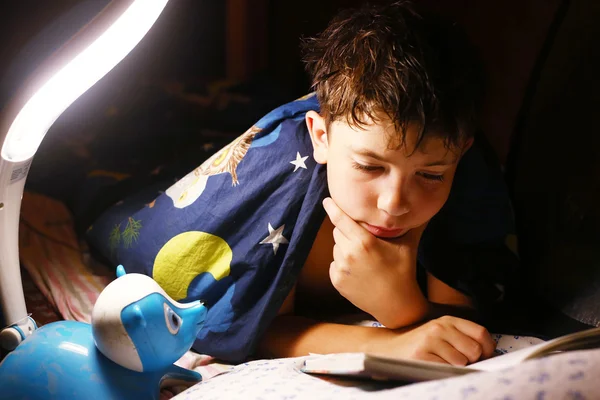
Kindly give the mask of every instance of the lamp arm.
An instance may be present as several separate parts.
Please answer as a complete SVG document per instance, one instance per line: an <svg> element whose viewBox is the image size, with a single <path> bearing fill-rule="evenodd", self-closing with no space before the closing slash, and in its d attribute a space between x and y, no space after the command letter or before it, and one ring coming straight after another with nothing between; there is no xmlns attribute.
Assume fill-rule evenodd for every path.
<svg viewBox="0 0 600 400"><path fill-rule="evenodd" d="M0 256L0 301L5 321L9 327L0 331L0 346L9 351L13 349L37 328L35 322L28 316L26 308L19 264L18 232L21 201L26 178L31 162L31 158L22 162L12 162L0 158L0 205Z"/></svg>

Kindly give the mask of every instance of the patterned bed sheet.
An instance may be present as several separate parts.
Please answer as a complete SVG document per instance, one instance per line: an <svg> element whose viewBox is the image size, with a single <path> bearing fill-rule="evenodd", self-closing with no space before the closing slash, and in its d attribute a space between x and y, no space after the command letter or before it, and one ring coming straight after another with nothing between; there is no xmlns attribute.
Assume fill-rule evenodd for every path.
<svg viewBox="0 0 600 400"><path fill-rule="evenodd" d="M528 399L543 400L579 400L600 399L600 349L574 352L568 352L545 358L526 362L514 367L499 371L470 374L459 377L401 386L383 382L331 379L325 379L303 373L300 368L305 358L294 358L256 361L236 366L229 372L197 384L175 396L175 400L219 400L223 399L268 400L300 399L323 400L411 399L428 400L479 400L497 399L506 400Z"/></svg>

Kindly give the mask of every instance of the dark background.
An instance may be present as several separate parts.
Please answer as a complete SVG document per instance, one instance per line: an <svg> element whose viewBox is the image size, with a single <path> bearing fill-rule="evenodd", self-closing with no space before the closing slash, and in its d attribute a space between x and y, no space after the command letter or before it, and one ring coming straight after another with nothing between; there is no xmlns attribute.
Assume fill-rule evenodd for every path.
<svg viewBox="0 0 600 400"><path fill-rule="evenodd" d="M152 30L139 46L106 79L107 83L94 90L94 96L108 95L113 99L129 95L134 102L136 94L127 92L135 89L141 80L155 84L184 83L188 91L193 91L193 85L221 79L246 80L250 78L268 80L271 88L279 88L279 94L289 100L309 91L309 84L300 61L299 48L300 37L313 35L323 29L333 14L339 9L364 3L356 0L305 0L298 2L275 0L172 0ZM508 152L508 141L534 64L561 0L419 0L429 7L458 21L465 28L472 40L480 50L488 71L488 97L484 110L484 128L502 159ZM8 65L31 38L51 21L82 1L72 0L25 0L17 2L5 2L0 8L0 76L4 76ZM48 37L44 44L50 44L54 38ZM3 87L3 99L7 88ZM107 0L95 0L100 3Z"/></svg>

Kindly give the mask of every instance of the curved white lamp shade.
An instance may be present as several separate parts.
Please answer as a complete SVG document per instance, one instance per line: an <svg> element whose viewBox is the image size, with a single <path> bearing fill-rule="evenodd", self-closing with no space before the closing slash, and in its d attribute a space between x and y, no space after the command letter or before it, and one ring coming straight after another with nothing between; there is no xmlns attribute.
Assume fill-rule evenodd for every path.
<svg viewBox="0 0 600 400"><path fill-rule="evenodd" d="M18 243L18 229L21 200L26 179L32 159L46 133L59 116L79 97L121 61L140 41L155 22L169 0L113 0L89 23L61 48L35 72L23 89L15 96L3 112L0 125L0 301L6 324L14 326L13 333L18 332L24 339L33 329L27 317L19 266Z"/></svg>

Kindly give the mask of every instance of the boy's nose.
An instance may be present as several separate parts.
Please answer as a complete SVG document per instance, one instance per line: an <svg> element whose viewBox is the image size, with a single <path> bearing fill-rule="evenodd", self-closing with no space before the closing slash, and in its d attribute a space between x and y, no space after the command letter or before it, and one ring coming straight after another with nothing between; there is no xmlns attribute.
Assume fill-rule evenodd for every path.
<svg viewBox="0 0 600 400"><path fill-rule="evenodd" d="M397 217L405 214L410 210L409 204L406 198L403 194L401 188L389 188L385 191L378 197L378 201L377 208L385 212L389 215Z"/></svg>

